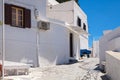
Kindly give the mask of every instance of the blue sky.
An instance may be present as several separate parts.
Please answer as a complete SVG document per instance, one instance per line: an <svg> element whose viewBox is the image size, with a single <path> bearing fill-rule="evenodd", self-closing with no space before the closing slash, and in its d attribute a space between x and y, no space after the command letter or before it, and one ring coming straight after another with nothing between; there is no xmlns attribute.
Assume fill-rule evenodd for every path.
<svg viewBox="0 0 120 80"><path fill-rule="evenodd" d="M120 0L79 0L79 4L80 6L87 15L88 17L89 33L90 33L89 46L93 45L92 44L93 37L95 41L96 40L100 38L103 34L103 31L106 30L111 29L109 30L117 28L119 25L120 27Z"/></svg>

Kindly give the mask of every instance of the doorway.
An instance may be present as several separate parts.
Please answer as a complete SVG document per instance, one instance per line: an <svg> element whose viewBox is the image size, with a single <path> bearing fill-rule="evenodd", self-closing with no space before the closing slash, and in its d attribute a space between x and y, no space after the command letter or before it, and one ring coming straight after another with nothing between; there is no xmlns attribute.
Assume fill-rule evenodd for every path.
<svg viewBox="0 0 120 80"><path fill-rule="evenodd" d="M71 32L69 38L70 42L69 40L70 44L70 57L73 57L73 34Z"/></svg>

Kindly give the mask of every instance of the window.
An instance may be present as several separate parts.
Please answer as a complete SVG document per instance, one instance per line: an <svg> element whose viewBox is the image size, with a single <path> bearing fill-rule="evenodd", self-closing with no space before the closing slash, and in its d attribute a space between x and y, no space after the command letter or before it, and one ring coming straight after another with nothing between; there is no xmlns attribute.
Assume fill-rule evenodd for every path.
<svg viewBox="0 0 120 80"><path fill-rule="evenodd" d="M87 24L83 23L83 28L86 32L86 25Z"/></svg>
<svg viewBox="0 0 120 80"><path fill-rule="evenodd" d="M12 25L15 26L23 27L23 20L24 22L23 17L23 9L15 7L12 7Z"/></svg>
<svg viewBox="0 0 120 80"><path fill-rule="evenodd" d="M80 28L81 26L81 20L78 16L77 20L77 24Z"/></svg>
<svg viewBox="0 0 120 80"><path fill-rule="evenodd" d="M9 4L5 4L5 24L7 24L15 27L24 28L30 28L31 26L31 11L28 9L18 6Z"/></svg>

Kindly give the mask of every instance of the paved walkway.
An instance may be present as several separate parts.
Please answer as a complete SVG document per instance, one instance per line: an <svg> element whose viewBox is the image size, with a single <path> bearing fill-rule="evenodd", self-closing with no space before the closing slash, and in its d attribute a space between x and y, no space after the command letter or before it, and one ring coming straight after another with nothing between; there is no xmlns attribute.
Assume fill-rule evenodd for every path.
<svg viewBox="0 0 120 80"><path fill-rule="evenodd" d="M97 58L90 58L88 59L84 59L78 62L79 63L64 65L60 65L52 67L48 67L40 69L38 68L39 69L34 69L31 71L31 75L32 75L36 76L36 80L41 80L39 79L45 80L49 80L47 79L52 80L102 80L101 77L103 74L99 71L94 69L98 68L97 67L97 65L99 62ZM35 73L37 72L38 74Z"/></svg>
<svg viewBox="0 0 120 80"><path fill-rule="evenodd" d="M80 61L77 63L72 64L60 65L55 66L51 67L37 68L32 69L30 70L30 74L27 76L16 76L17 79L15 79L15 78L14 76L14 80L103 80L101 78L102 74L103 76L104 74L97 70L96 71L97 65L99 62L97 58L90 58L88 59L84 59ZM18 79L19 78L21 79Z"/></svg>

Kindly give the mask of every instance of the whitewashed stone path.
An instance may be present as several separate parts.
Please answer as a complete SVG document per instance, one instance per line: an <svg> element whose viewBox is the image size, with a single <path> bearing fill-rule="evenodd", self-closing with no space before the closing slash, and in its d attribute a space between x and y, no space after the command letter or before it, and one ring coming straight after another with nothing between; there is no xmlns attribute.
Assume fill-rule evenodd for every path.
<svg viewBox="0 0 120 80"><path fill-rule="evenodd" d="M97 65L99 62L97 58L87 58L85 59L84 59L80 61L77 63L72 64L60 65L50 67L38 68L30 69L30 74L27 76L15 76L11 78L15 78L12 80L102 80L101 78L102 74L103 76L104 74L97 70L93 70L97 67Z"/></svg>

